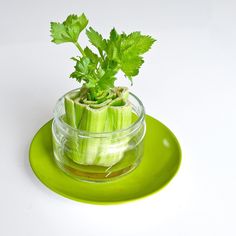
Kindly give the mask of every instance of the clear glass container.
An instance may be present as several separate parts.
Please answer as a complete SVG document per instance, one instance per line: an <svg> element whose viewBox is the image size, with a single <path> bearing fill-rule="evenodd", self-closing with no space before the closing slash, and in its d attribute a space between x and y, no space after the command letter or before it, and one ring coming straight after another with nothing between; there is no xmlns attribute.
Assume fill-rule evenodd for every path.
<svg viewBox="0 0 236 236"><path fill-rule="evenodd" d="M99 182L114 179L129 173L137 167L141 160L143 155L144 138L146 130L145 121L145 114L143 104L134 94L130 93L127 101L131 104L133 114L132 123L128 128L111 132L95 133L81 130L74 128L67 124L64 120L65 115L64 100L65 95L58 100L54 110L54 119L52 125L53 150L56 163L60 169L70 176L82 180ZM86 160L86 164L81 164L74 161L74 157L79 154ZM85 143L87 148L86 153L81 151ZM89 163L89 160L94 160L96 157L96 165ZM106 164L104 167L103 159L106 158ZM75 92L76 90L70 91Z"/></svg>

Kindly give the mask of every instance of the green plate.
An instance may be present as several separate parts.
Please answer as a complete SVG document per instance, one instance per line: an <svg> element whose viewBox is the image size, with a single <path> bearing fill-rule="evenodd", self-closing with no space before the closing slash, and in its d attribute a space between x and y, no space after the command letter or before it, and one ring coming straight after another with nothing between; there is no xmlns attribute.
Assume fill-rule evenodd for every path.
<svg viewBox="0 0 236 236"><path fill-rule="evenodd" d="M137 199L151 194L163 188L175 175L181 163L181 151L179 143L173 133L163 124L150 116L146 115L146 121L147 129L145 139L143 159L138 167L131 173L116 180L103 183L96 183L79 181L72 178L63 173L54 163L52 146L51 127L52 121L47 122L37 133L33 139L30 148L30 164L35 174L43 184L55 192L65 197L78 201L96 204L112 204Z"/></svg>

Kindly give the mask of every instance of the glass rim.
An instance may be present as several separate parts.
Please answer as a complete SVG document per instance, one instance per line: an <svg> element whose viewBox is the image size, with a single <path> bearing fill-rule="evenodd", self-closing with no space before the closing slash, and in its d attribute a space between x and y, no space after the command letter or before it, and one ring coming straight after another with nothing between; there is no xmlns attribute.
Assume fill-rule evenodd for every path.
<svg viewBox="0 0 236 236"><path fill-rule="evenodd" d="M112 135L117 135L130 131L128 134L135 131L139 126L139 124L142 124L144 120L145 113L145 109L143 104L139 98L131 92L129 92L129 96L131 95L138 103L140 107L140 114L136 114L138 117L136 121L134 122L129 126L127 128L121 129L114 131L96 132L92 132L78 129L71 126L62 120L56 113L56 111L57 107L62 100L63 100L66 95L72 92L74 92L80 89L80 88L76 89L75 89L68 92L58 99L54 108L53 113L54 116L53 121L58 121L60 125L64 128L66 128L71 131L73 131L76 135L84 137L106 137Z"/></svg>

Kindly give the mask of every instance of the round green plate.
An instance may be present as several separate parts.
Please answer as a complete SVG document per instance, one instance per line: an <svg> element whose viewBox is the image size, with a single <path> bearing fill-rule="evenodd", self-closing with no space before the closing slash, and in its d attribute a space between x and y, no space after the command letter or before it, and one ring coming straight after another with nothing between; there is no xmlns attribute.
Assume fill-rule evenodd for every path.
<svg viewBox="0 0 236 236"><path fill-rule="evenodd" d="M72 178L63 173L54 163L52 146L51 127L52 121L47 122L37 133L33 139L30 148L30 163L34 172L41 182L55 192L65 197L78 201L96 204L112 204L137 199L151 194L164 187L175 175L180 165L181 159L181 151L179 143L173 133L164 125L155 119L147 115L146 120L147 129L145 138L144 155L140 165L131 173L116 180L103 183L96 183L79 181Z"/></svg>

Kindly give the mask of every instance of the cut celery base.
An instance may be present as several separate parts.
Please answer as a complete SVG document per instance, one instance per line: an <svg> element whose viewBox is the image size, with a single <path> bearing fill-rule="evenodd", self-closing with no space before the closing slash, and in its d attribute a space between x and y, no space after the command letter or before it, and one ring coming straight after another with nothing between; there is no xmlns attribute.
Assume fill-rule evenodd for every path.
<svg viewBox="0 0 236 236"><path fill-rule="evenodd" d="M126 128L132 124L132 108L128 101L128 90L125 88L117 88L113 95L109 94L109 98L101 103L96 103L96 101L88 101L83 95L72 93L65 96L65 110L67 123L73 127L84 131L96 133L110 132L120 130ZM76 137L74 140L68 141L66 145L73 150L68 151L68 157L72 159L76 163L83 165L95 165L107 167L113 166L123 158L124 152L128 147L129 137L127 137L121 140L114 133L110 138L86 137L87 138Z"/></svg>

